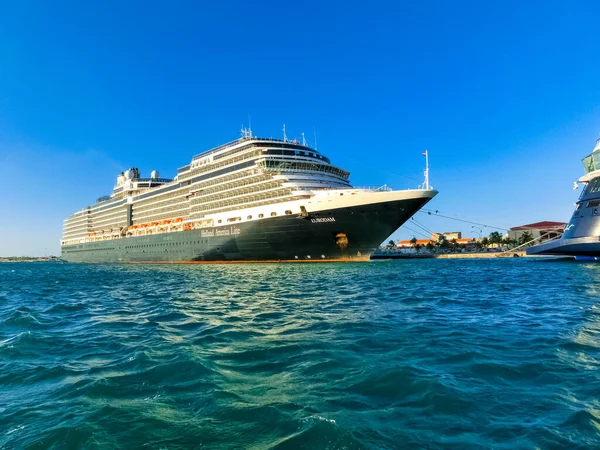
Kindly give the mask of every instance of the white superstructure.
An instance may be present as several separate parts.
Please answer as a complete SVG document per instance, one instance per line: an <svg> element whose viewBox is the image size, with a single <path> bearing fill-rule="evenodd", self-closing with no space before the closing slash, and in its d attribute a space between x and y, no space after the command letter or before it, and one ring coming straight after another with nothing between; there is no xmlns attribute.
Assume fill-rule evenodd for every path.
<svg viewBox="0 0 600 450"><path fill-rule="evenodd" d="M65 220L62 245L66 245L217 226L224 224L262 220L283 215L302 215L308 206L314 211L346 206L353 206L381 201L379 193L369 189L354 189L349 182L349 173L331 164L329 159L316 150L301 144L297 141L255 138L249 130L244 130L242 138L192 157L190 164L179 169L174 180L159 178L158 172L153 171L150 178L141 178L138 169L129 169L118 176L111 196L100 198L96 204L83 209ZM404 198L407 191L385 194L390 200ZM411 196L419 196L418 192L412 191Z"/></svg>

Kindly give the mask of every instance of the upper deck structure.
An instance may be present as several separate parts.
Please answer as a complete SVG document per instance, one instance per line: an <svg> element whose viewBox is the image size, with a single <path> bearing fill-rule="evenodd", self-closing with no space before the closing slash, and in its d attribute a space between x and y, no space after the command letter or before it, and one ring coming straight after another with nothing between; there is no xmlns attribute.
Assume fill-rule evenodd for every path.
<svg viewBox="0 0 600 450"><path fill-rule="evenodd" d="M166 235L185 231L214 229L215 236L223 231L217 228L227 226L261 228L274 225L280 217L299 217L313 220L317 223L336 222L336 218L318 217L319 211L354 207L407 197L417 197L427 201L438 192L431 189L389 192L388 188L374 189L355 188L350 184L348 172L332 164L330 160L319 151L295 140L281 140L255 137L249 130L243 130L241 138L194 156L189 164L179 168L174 179L161 178L155 170L148 179L141 177L139 170L134 168L119 174L111 195L99 198L96 204L86 207L65 220L61 245L66 252L74 251L73 246L91 243L126 240L132 238Z"/></svg>

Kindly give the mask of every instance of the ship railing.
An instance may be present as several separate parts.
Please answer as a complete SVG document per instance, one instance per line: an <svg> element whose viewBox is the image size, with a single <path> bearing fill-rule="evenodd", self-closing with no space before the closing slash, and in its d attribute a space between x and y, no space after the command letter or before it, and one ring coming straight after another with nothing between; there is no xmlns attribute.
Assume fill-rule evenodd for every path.
<svg viewBox="0 0 600 450"><path fill-rule="evenodd" d="M139 178L134 180L134 181L143 182L155 182L168 183L173 181L173 179L165 178Z"/></svg>
<svg viewBox="0 0 600 450"><path fill-rule="evenodd" d="M390 187L385 184L381 186L353 186L354 189L367 190L377 192L388 192L393 190Z"/></svg>
<svg viewBox="0 0 600 450"><path fill-rule="evenodd" d="M560 228L561 227L554 227L554 229L541 233L540 236L536 237L531 240L519 245L518 246L504 251L495 256L500 256L504 254L514 253L516 251L523 251L527 247L531 246L533 244L538 240L540 244L552 241L562 239L562 234L551 238L547 238L551 233Z"/></svg>
<svg viewBox="0 0 600 450"><path fill-rule="evenodd" d="M234 141L229 142L213 148L206 151L193 156L192 161L200 159L218 151L223 150L227 148L232 147L242 142L247 141L253 140L282 143L297 145L302 145L297 139L291 140L286 140L274 138L269 138L254 136L250 137L242 137ZM309 148L313 148L306 145L302 146Z"/></svg>
<svg viewBox="0 0 600 450"><path fill-rule="evenodd" d="M249 140L251 138L241 138L236 140L235 140L221 145L205 151L194 156L193 155L192 161L202 158L220 150L227 149L225 148L231 147L245 140Z"/></svg>
<svg viewBox="0 0 600 450"><path fill-rule="evenodd" d="M288 144L296 145L300 145L307 148L313 148L308 145L309 144L303 145L297 138L291 139L293 140L288 139L286 140L274 138L270 138L258 137L255 136L251 139L262 141L274 142Z"/></svg>

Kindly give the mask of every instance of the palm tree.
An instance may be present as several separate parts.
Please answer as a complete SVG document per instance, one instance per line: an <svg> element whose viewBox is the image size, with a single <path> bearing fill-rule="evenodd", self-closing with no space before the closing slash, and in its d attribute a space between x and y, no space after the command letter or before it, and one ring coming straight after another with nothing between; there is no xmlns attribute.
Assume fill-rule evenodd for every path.
<svg viewBox="0 0 600 450"><path fill-rule="evenodd" d="M392 240L390 240L386 246L387 249L392 249L396 247L396 245L394 241Z"/></svg>
<svg viewBox="0 0 600 450"><path fill-rule="evenodd" d="M508 236L507 236L502 240L502 244L506 249L510 249L513 248L517 244L515 240L513 240Z"/></svg>
<svg viewBox="0 0 600 450"><path fill-rule="evenodd" d="M453 251L457 252L459 250L460 246L457 241L456 239L452 239L452 241L450 243L452 247Z"/></svg>
<svg viewBox="0 0 600 450"><path fill-rule="evenodd" d="M487 249L489 247L490 243L489 238L485 237L480 241L481 243L481 245Z"/></svg>
<svg viewBox="0 0 600 450"><path fill-rule="evenodd" d="M525 244L533 240L534 239L533 235L529 231L525 231L519 238L518 240L518 244L521 245Z"/></svg>
<svg viewBox="0 0 600 450"><path fill-rule="evenodd" d="M437 246L444 250L448 248L450 245L445 236L440 234L438 237Z"/></svg>
<svg viewBox="0 0 600 450"><path fill-rule="evenodd" d="M491 233L490 232L489 239L490 244L494 244L499 246L502 242L502 235L497 231L495 231Z"/></svg>
<svg viewBox="0 0 600 450"><path fill-rule="evenodd" d="M417 242L417 241L416 237L413 237L410 241L411 245L414 247L416 246Z"/></svg>

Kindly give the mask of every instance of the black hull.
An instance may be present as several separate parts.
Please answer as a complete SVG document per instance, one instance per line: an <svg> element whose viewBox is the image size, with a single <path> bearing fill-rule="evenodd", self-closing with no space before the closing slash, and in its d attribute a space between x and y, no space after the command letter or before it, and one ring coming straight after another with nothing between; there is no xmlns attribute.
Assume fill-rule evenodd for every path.
<svg viewBox="0 0 600 450"><path fill-rule="evenodd" d="M387 238L431 199L429 196L360 206L334 209L311 214L306 217L292 215L205 229L173 232L71 245L62 247L62 258L70 262L150 262L280 260L313 260L366 257ZM345 235L348 244L341 235Z"/></svg>

